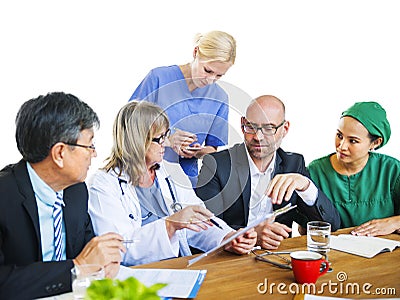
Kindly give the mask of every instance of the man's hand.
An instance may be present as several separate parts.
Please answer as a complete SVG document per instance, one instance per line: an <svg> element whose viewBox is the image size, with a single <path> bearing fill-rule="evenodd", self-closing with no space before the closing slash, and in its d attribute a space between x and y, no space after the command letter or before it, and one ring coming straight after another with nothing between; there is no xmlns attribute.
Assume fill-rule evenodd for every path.
<svg viewBox="0 0 400 300"><path fill-rule="evenodd" d="M81 252L73 261L75 265L90 264L98 264L105 267L105 275L108 277L115 276L118 272L120 263L122 259L121 255L121 251L126 253L126 249L123 244L123 237L116 233L108 233L103 235L95 237L89 241Z"/></svg>
<svg viewBox="0 0 400 300"><path fill-rule="evenodd" d="M231 243L230 243L225 246L225 250L238 254L246 254L250 252L252 250L256 243L257 239L257 234L254 228L249 230L242 235L231 241ZM231 232L225 236L224 240L228 239L237 232L233 231Z"/></svg>
<svg viewBox="0 0 400 300"><path fill-rule="evenodd" d="M271 223L271 222L267 220L255 227L257 234L257 245L258 245L265 249L273 250L278 248L282 240L289 237L289 233L290 233L292 229L283 224L276 222Z"/></svg>
<svg viewBox="0 0 400 300"><path fill-rule="evenodd" d="M120 263L110 263L104 267L105 273L105 277L108 278L113 278L118 274L120 267Z"/></svg>
<svg viewBox="0 0 400 300"><path fill-rule="evenodd" d="M295 190L301 191L305 191L310 185L310 180L306 177L300 174L294 173L288 173L286 174L277 174L271 181L266 191L267 196L270 197L273 204L281 204L283 200L289 201L292 195Z"/></svg>

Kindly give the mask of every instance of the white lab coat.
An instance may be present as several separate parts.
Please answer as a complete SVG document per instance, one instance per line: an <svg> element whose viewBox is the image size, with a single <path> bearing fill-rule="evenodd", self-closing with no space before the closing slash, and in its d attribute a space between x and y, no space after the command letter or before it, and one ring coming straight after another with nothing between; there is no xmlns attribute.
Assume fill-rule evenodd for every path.
<svg viewBox="0 0 400 300"><path fill-rule="evenodd" d="M109 232L116 232L120 234L126 239L133 240L133 244L127 244L127 251L124 255L122 265L136 265L179 256L179 235L186 236L188 245L206 251L220 244L225 236L233 230L222 219L214 218L223 228L223 230L215 226L209 227L206 231L196 232L185 229L177 231L170 241L167 233L164 218L142 226L142 216L139 201L134 187L130 183L125 173L118 177L115 171L106 172L102 170L98 170L89 181L89 211L96 236ZM168 176L176 199L183 207L189 205L204 205L201 199L197 197L192 188L189 180L178 164L163 162L156 174L169 214L174 214L170 206L173 202L169 187L165 179Z"/></svg>

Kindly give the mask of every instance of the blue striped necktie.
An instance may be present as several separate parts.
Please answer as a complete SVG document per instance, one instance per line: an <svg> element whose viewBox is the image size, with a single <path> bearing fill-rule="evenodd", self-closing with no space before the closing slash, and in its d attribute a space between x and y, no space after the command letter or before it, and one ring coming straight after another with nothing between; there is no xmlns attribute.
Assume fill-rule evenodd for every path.
<svg viewBox="0 0 400 300"><path fill-rule="evenodd" d="M55 260L58 261L62 260L63 249L62 230L62 207L63 201L62 194L58 193L56 193L57 197L57 199L53 207L53 211L54 233L54 240L55 256Z"/></svg>

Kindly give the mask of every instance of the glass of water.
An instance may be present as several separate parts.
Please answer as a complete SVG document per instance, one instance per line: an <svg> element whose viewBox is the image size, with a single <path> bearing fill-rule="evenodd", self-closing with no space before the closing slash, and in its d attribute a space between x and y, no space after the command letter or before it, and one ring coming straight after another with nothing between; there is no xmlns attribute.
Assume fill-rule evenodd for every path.
<svg viewBox="0 0 400 300"><path fill-rule="evenodd" d="M72 288L74 299L84 299L85 297L87 287L89 287L92 281L102 279L104 278L104 270L101 265L93 264L85 264L81 265L76 265L71 269L72 281Z"/></svg>
<svg viewBox="0 0 400 300"><path fill-rule="evenodd" d="M325 258L328 262L328 253L330 249L331 224L327 222L321 221L312 221L307 223L307 249L310 251L317 252L325 256ZM332 271L331 267L329 271Z"/></svg>

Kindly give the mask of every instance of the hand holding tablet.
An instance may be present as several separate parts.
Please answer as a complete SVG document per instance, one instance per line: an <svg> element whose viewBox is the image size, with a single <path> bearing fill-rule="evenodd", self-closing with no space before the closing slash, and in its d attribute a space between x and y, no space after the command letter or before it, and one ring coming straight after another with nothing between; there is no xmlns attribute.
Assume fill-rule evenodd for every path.
<svg viewBox="0 0 400 300"><path fill-rule="evenodd" d="M188 260L188 266L190 266L195 263L219 249L231 242L234 239L241 235L242 235L250 229L253 228L262 222L269 219L273 222L277 216L281 215L297 207L297 205L293 205L289 202L287 205L259 219L253 221L246 227L242 229L244 230L239 230L228 239L224 240L222 243L198 256L192 259Z"/></svg>

